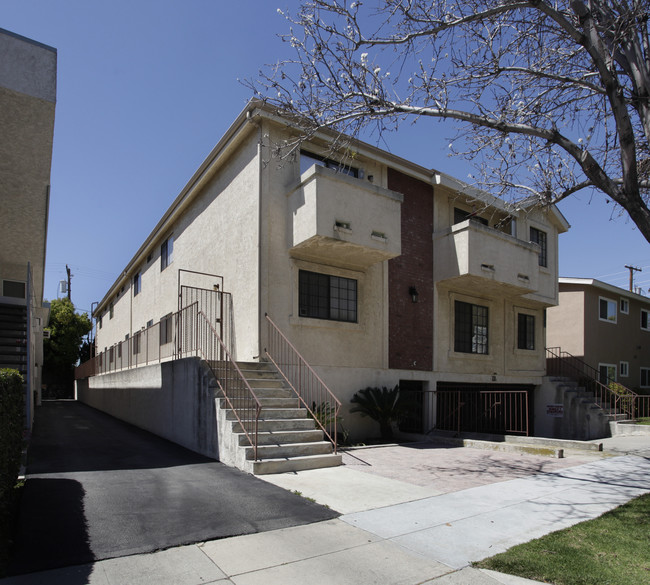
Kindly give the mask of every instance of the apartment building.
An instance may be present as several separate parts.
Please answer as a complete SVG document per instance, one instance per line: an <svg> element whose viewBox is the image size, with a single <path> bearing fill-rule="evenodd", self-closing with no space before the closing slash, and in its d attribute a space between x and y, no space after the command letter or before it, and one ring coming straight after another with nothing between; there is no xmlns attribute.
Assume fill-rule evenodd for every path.
<svg viewBox="0 0 650 585"><path fill-rule="evenodd" d="M547 332L547 347L555 347L576 357L598 371L601 381L615 381L641 394L650 394L650 298L594 279L584 278L559 278L559 304L548 311Z"/></svg>
<svg viewBox="0 0 650 585"><path fill-rule="evenodd" d="M43 303L43 295L48 219L50 180L56 96L56 49L0 28L0 131L2 138L0 151L0 368L8 367L19 370L26 379L27 426L31 426L34 404L40 397L41 380L43 327L48 323L49 305Z"/></svg>
<svg viewBox="0 0 650 585"><path fill-rule="evenodd" d="M132 364L169 359L182 353L183 341L175 315L205 296L194 291L215 291L229 300L219 309L204 309L238 361L260 361L269 342L267 314L341 401L341 416L352 437L367 437L373 424L349 412L351 398L360 388L398 385L416 397L414 411L403 424L405 431L422 433L434 427L482 430L475 420L491 416L466 397L493 392L517 392L526 399L518 407L524 425L515 432L532 434L532 401L545 373L545 311L558 303L558 236L570 227L556 207L514 208L439 171L428 169L363 142L349 140L344 149L332 149L337 136L323 132L296 146L297 129L264 103L251 101L193 176L96 307L96 346L101 355L100 371L113 371ZM462 417L452 404L464 392ZM145 334L155 325L155 336Z"/></svg>

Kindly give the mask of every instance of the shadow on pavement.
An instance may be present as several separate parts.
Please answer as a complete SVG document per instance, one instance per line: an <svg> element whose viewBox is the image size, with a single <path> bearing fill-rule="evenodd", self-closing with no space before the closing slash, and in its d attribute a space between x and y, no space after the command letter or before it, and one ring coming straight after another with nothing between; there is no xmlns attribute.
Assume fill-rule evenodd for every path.
<svg viewBox="0 0 650 585"><path fill-rule="evenodd" d="M9 574L19 574L38 571L70 564L81 564L95 561L95 556L91 550L84 508L85 491L79 482L68 479L54 479L34 478L26 482L23 495L31 505L22 507L19 520L11 562L9 566ZM87 575L79 575L81 584ZM45 517L50 520L43 524Z"/></svg>
<svg viewBox="0 0 650 585"><path fill-rule="evenodd" d="M42 406L36 410L33 436L29 447L28 471L29 475L90 471L125 470L161 468L215 461L173 443L78 402L61 400L57 401L44 401Z"/></svg>

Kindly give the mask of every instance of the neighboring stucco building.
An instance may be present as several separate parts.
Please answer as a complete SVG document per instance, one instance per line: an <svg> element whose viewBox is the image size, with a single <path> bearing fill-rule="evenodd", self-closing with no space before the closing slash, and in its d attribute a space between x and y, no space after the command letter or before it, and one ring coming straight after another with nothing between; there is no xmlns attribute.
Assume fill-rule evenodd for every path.
<svg viewBox="0 0 650 585"><path fill-rule="evenodd" d="M268 341L264 320L267 313L342 401L345 425L354 437L368 436L372 423L348 412L352 395L366 386L400 386L419 395L416 411L408 429L417 433L444 426L451 408L441 416L440 392L464 389L474 392L517 389L532 399L545 373L544 311L557 303L558 235L569 227L556 207L517 210L438 171L424 168L365 143L351 142L344 157L330 152L331 136L324 133L301 145L301 153L280 157L296 131L270 108L254 101L246 107L188 183L97 306L96 344L105 368L124 358L121 342L131 338L130 351L142 356L141 332L161 319L159 356L171 356L180 342L173 337L171 315L190 302L180 292L184 284L212 290L215 284L232 295L229 342L238 360L258 360Z"/></svg>
<svg viewBox="0 0 650 585"><path fill-rule="evenodd" d="M547 347L557 347L582 360L600 373L601 379L615 380L627 387L643 394L650 394L650 298L593 279L579 278L559 278L559 304L547 312Z"/></svg>
<svg viewBox="0 0 650 585"><path fill-rule="evenodd" d="M41 384L42 348L43 328L47 323L49 308L43 305L44 272L46 251L50 182L56 95L57 50L0 28L0 169L0 367L10 367L20 370L27 380L27 400L28 424L32 423L34 399L38 402Z"/></svg>

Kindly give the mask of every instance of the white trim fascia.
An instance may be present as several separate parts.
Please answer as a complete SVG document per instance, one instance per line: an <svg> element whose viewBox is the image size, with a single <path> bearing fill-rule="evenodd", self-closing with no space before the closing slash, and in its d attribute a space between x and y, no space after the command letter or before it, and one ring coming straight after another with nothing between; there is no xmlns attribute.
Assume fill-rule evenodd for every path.
<svg viewBox="0 0 650 585"><path fill-rule="evenodd" d="M558 280L559 284L570 284L587 286L591 286L602 290L607 291L611 294L617 295L644 302L650 305L650 298L644 296L606 283L592 278L580 278L560 277Z"/></svg>

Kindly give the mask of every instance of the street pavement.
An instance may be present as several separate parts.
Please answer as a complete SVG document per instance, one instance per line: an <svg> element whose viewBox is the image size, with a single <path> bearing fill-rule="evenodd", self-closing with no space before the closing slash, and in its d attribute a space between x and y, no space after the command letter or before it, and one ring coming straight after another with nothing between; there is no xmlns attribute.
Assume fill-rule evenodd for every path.
<svg viewBox="0 0 650 585"><path fill-rule="evenodd" d="M517 453L499 453L469 448L416 444L346 451L342 467L265 476L265 483L297 498L296 493L327 506L332 518L227 538L201 540L191 545L173 547L147 554L125 556L0 580L0 585L30 585L38 583L75 585L85 583L99 585L172 583L183 585L210 583L241 585L321 585L397 584L470 585L523 585L532 581L471 567L471 563L507 549L511 546L596 516L650 490L650 437L620 437L604 440L605 452L569 452L564 460Z"/></svg>

